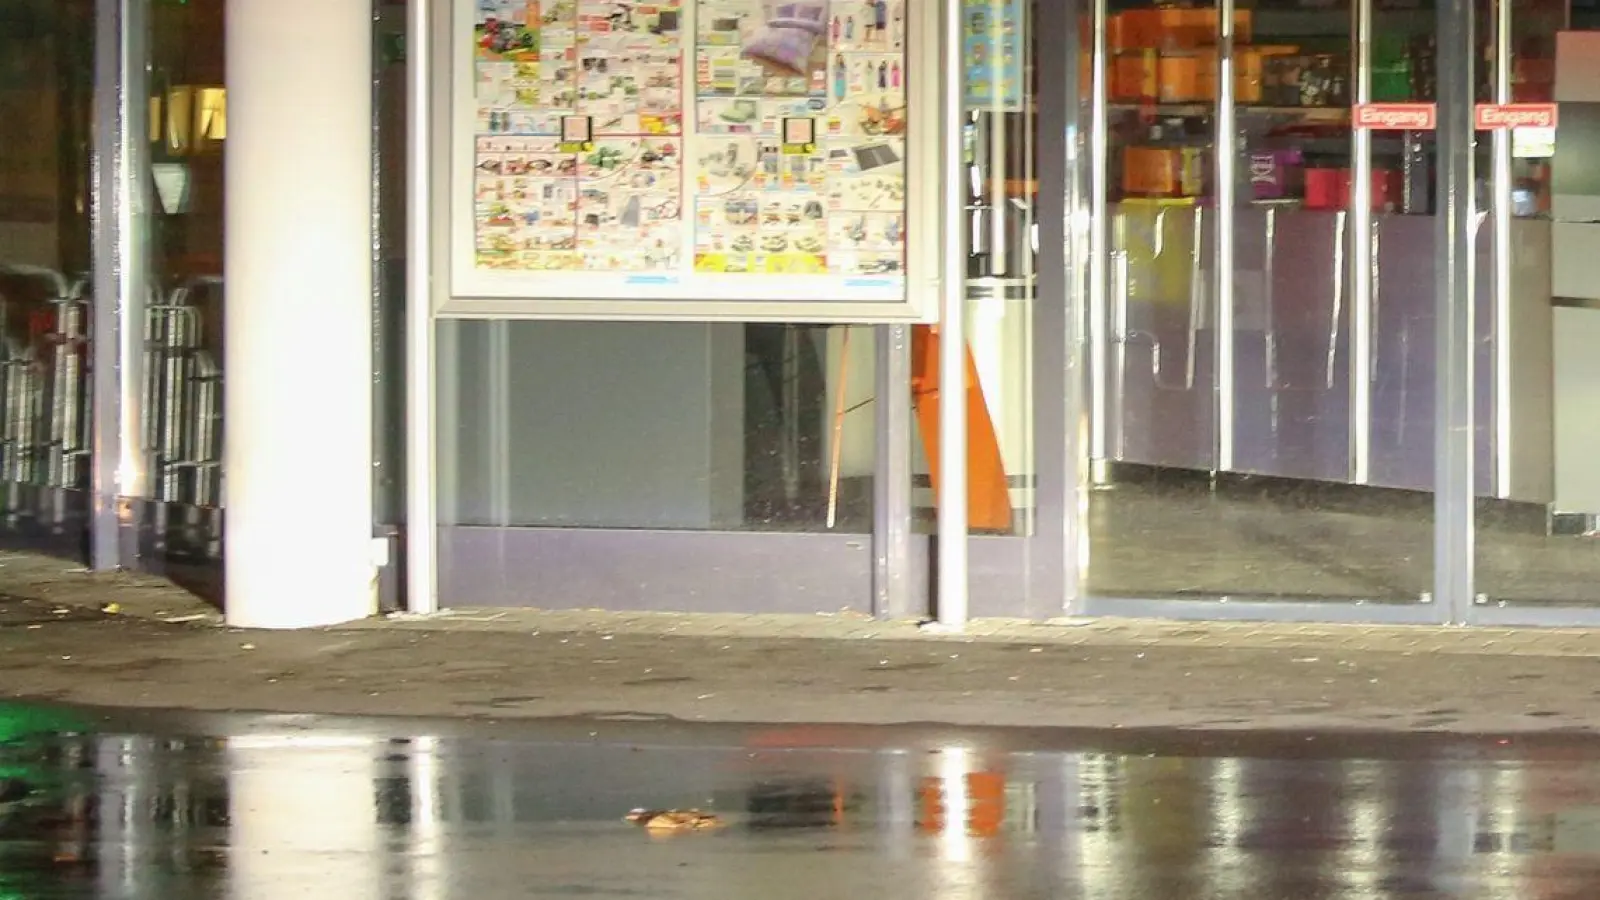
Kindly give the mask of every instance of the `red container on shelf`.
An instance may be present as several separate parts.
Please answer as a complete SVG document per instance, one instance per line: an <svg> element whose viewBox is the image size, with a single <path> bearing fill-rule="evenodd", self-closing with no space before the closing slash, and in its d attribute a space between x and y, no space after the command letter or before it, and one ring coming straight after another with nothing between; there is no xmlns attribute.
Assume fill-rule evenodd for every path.
<svg viewBox="0 0 1600 900"><path fill-rule="evenodd" d="M1318 167L1305 169L1305 207L1309 209L1328 210L1338 210L1350 208L1354 175L1349 168ZM1375 211L1382 212L1399 206L1401 180L1399 171L1378 169L1371 172L1371 208Z"/></svg>
<svg viewBox="0 0 1600 900"><path fill-rule="evenodd" d="M1399 210L1401 202L1403 182L1401 171L1379 169L1372 172L1373 181L1372 198L1374 211L1383 212Z"/></svg>
<svg viewBox="0 0 1600 900"><path fill-rule="evenodd" d="M1306 169L1304 173L1305 189L1305 205L1306 209L1327 210L1344 209L1348 203L1349 170L1340 168L1317 167Z"/></svg>

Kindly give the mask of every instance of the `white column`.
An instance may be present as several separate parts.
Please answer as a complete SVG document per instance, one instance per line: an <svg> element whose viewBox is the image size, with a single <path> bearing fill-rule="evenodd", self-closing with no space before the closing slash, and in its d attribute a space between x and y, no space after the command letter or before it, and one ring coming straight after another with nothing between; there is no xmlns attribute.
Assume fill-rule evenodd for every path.
<svg viewBox="0 0 1600 900"><path fill-rule="evenodd" d="M228 0L226 9L229 116L226 188L226 611L229 624L242 627L287 628L314 627L362 618L375 612L375 568L372 548L371 327L372 14L370 0Z"/></svg>

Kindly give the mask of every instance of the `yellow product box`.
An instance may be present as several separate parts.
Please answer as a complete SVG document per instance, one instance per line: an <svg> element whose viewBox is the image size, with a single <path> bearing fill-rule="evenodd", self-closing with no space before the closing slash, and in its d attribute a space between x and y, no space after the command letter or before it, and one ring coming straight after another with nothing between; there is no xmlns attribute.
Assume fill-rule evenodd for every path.
<svg viewBox="0 0 1600 900"><path fill-rule="evenodd" d="M1126 283L1128 301L1177 306L1192 303L1197 272L1195 239L1200 210L1194 199L1127 199L1116 205L1113 213L1112 240L1114 248L1125 253L1127 262Z"/></svg>

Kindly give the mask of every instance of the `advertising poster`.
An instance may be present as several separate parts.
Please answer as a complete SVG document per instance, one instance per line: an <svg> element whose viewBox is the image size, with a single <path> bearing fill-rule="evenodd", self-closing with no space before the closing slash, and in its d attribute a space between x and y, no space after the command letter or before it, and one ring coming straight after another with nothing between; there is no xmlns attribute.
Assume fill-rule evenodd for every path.
<svg viewBox="0 0 1600 900"><path fill-rule="evenodd" d="M1006 111L1022 111L1024 69L1022 37L1024 32L1022 0L963 0L963 33L964 57L967 68L965 105L974 108L1000 108Z"/></svg>
<svg viewBox="0 0 1600 900"><path fill-rule="evenodd" d="M630 273L645 278L741 280L797 276L838 277L857 287L903 284L906 253L907 0L675 0L647 3L612 0L470 0L474 5L474 241L477 267L491 270Z"/></svg>

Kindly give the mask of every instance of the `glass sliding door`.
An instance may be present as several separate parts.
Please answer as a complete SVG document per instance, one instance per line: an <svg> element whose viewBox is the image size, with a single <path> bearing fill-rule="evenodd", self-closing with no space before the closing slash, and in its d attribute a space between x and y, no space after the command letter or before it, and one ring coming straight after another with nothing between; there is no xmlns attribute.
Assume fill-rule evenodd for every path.
<svg viewBox="0 0 1600 900"><path fill-rule="evenodd" d="M1386 20L1391 12L1372 3L1225 2L1187 9L1109 0L1094 13L1095 141L1105 142L1093 165L1091 282L1086 295L1090 482L1086 521L1088 610L1431 621L1432 475L1431 357L1433 344L1431 141L1425 133L1357 130L1351 109L1380 91L1394 100L1427 98L1426 66L1373 84L1375 34L1425 59L1424 30Z"/></svg>
<svg viewBox="0 0 1600 900"><path fill-rule="evenodd" d="M1481 488L1487 481L1494 516L1479 515L1475 532L1476 593L1470 615L1478 621L1555 623L1589 618L1600 603L1600 483L1594 476L1593 447L1600 438L1594 343L1600 336L1600 314L1592 220L1600 190L1594 183L1594 155L1600 143L1591 106L1600 96L1585 96L1585 72L1594 73L1600 41L1578 4L1572 10L1573 31L1558 35L1567 27L1568 11L1561 3L1503 4L1482 0L1476 6L1482 45L1478 81L1484 102L1540 105L1560 100L1557 128L1534 124L1479 133L1479 142L1491 152L1484 228L1506 255L1478 284L1480 323L1500 368L1477 431L1494 435L1495 453L1476 476Z"/></svg>

